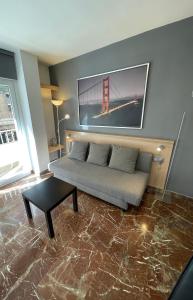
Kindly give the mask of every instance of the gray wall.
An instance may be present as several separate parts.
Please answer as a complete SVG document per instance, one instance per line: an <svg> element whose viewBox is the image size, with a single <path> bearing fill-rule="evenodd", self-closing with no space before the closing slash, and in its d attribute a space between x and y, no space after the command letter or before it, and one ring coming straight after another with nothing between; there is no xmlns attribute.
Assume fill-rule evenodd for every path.
<svg viewBox="0 0 193 300"><path fill-rule="evenodd" d="M51 83L60 85L60 94L68 100L61 111L61 115L65 112L70 113L71 119L64 124L64 129L82 130L79 125L78 116L77 87L77 83L76 79L82 77L113 70L143 63L150 62L150 69L148 85L143 130L99 128L89 128L89 131L128 135L163 138L170 139L176 139L179 125L183 112L186 111L186 117L172 172L170 179L168 188L173 191L193 197L193 138L192 134L193 130L193 99L191 95L193 88L193 17L168 25L142 34L108 46L62 63L50 67Z"/></svg>

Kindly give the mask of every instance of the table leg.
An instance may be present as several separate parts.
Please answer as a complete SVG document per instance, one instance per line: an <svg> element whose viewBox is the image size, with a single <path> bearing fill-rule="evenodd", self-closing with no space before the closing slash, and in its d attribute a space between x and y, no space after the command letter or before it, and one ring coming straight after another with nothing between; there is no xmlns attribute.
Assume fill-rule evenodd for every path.
<svg viewBox="0 0 193 300"><path fill-rule="evenodd" d="M77 188L75 188L73 192L73 208L76 213L78 210L77 194Z"/></svg>
<svg viewBox="0 0 193 300"><path fill-rule="evenodd" d="M45 215L47 225L49 237L52 238L54 237L54 231L52 221L51 214L50 212L46 212Z"/></svg>
<svg viewBox="0 0 193 300"><path fill-rule="evenodd" d="M27 215L29 219L32 219L32 214L29 202L23 195L23 199L26 211Z"/></svg>

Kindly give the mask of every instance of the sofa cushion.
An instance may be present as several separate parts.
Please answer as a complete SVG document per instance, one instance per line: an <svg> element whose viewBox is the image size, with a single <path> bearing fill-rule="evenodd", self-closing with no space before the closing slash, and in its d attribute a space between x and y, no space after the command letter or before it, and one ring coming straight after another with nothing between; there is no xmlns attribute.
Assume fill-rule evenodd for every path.
<svg viewBox="0 0 193 300"><path fill-rule="evenodd" d="M49 169L53 172L55 177L59 176L59 178L68 181L68 179L79 184L87 187L99 192L99 198L101 193L105 194L109 197L117 198L119 200L138 206L140 203L148 181L149 175L148 173L137 171L132 174L109 168L91 164L86 162L75 160L68 159L66 156L62 158L49 164Z"/></svg>
<svg viewBox="0 0 193 300"><path fill-rule="evenodd" d="M134 173L135 169L135 167L139 151L139 150L134 148L124 147L116 145L113 145L111 157L109 165L110 168L116 169L122 171L127 172L131 174Z"/></svg>
<svg viewBox="0 0 193 300"><path fill-rule="evenodd" d="M72 148L70 153L68 154L68 158L73 159L79 160L81 161L85 161L87 155L88 143L89 142L74 141L72 144Z"/></svg>
<svg viewBox="0 0 193 300"><path fill-rule="evenodd" d="M88 155L87 162L92 163L97 165L106 166L107 166L108 162L107 164L110 149L110 145L106 144L100 144L90 143L89 153Z"/></svg>

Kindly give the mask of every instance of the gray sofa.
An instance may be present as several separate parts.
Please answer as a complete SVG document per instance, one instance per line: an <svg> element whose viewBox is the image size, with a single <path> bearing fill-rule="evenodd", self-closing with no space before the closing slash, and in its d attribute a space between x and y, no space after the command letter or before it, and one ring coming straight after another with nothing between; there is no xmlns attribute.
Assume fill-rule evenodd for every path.
<svg viewBox="0 0 193 300"><path fill-rule="evenodd" d="M139 152L134 173L130 174L126 172L114 169L108 166L103 166L88 162L74 159L67 156L50 163L49 168L54 174L54 176L58 178L74 185L79 189L85 192L115 205L125 210L129 209L127 204L131 204L135 206L139 206L148 182L152 161L152 153Z"/></svg>

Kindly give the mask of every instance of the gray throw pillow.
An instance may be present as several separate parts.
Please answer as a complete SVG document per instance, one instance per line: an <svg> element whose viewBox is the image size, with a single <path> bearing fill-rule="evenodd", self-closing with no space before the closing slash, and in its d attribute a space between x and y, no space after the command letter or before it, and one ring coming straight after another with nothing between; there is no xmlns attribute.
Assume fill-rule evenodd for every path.
<svg viewBox="0 0 193 300"><path fill-rule="evenodd" d="M131 174L134 173L137 159L139 151L138 149L126 147L115 145L113 145L111 158L110 160L109 167L115 169L127 172Z"/></svg>
<svg viewBox="0 0 193 300"><path fill-rule="evenodd" d="M100 144L90 143L89 154L87 160L87 162L102 166L107 166L108 156L109 158L110 145L106 144Z"/></svg>
<svg viewBox="0 0 193 300"><path fill-rule="evenodd" d="M153 155L152 153L144 152L139 152L139 153L136 164L136 169L143 172L150 173L152 164Z"/></svg>
<svg viewBox="0 0 193 300"><path fill-rule="evenodd" d="M88 142L74 141L72 144L72 148L70 153L66 156L69 157L67 158L74 159L82 161L85 161L87 153L88 146Z"/></svg>

